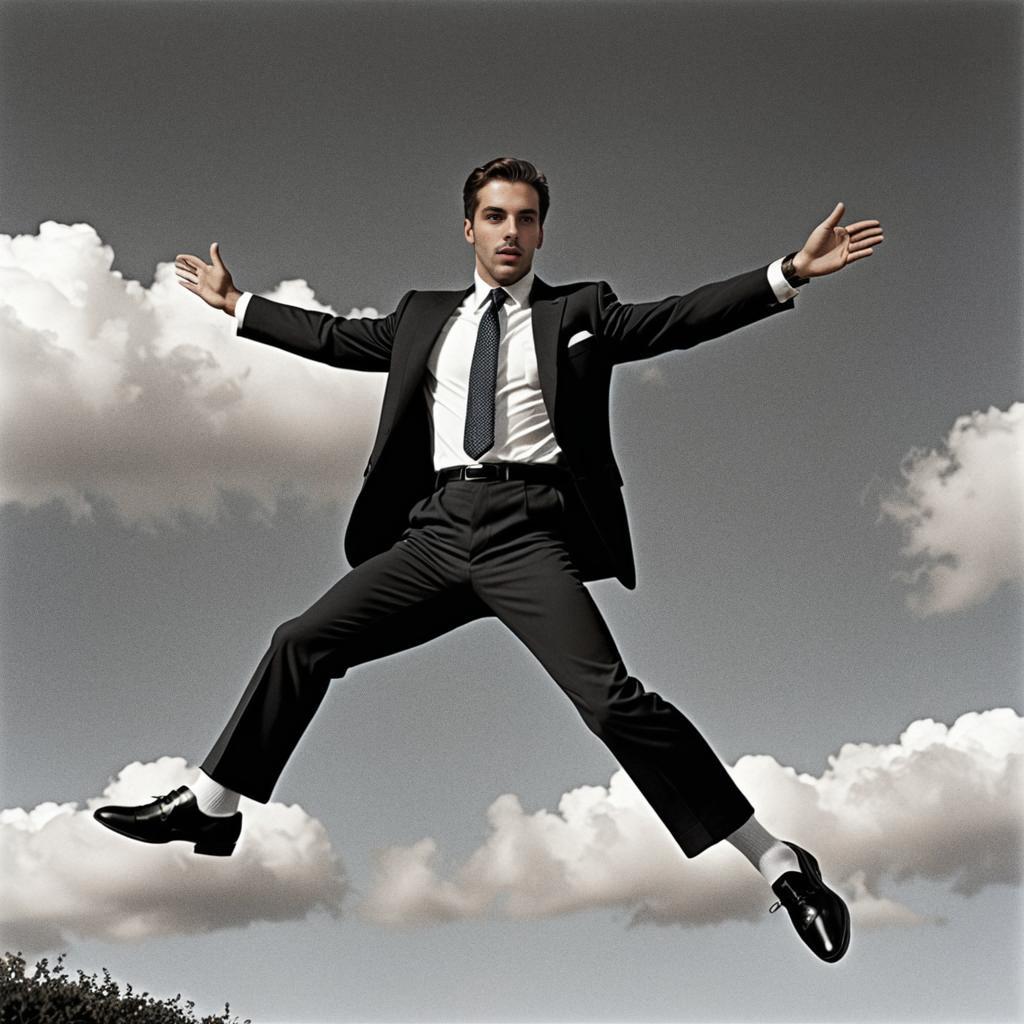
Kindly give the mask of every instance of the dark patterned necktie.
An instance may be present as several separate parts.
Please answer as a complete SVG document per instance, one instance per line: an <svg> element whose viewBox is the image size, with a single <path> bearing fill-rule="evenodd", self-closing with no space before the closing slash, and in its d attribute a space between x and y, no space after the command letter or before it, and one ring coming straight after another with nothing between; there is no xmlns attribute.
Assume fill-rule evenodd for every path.
<svg viewBox="0 0 1024 1024"><path fill-rule="evenodd" d="M488 304L480 323L469 378L464 438L464 451L476 460L494 445L495 396L500 334L498 310L508 296L503 289L493 289L490 294Z"/></svg>

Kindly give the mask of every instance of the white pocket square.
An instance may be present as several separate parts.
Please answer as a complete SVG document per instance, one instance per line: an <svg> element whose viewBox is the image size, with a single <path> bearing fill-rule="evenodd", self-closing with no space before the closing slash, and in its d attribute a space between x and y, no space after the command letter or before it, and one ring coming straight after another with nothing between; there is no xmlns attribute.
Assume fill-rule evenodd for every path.
<svg viewBox="0 0 1024 1024"><path fill-rule="evenodd" d="M584 330L578 332L569 338L567 347L571 347L576 344L594 336L591 331Z"/></svg>

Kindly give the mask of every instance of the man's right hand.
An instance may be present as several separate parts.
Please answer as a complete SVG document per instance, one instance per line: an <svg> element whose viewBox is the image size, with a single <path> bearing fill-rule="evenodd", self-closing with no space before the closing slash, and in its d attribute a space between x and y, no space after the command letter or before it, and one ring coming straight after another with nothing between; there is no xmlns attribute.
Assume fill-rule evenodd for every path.
<svg viewBox="0 0 1024 1024"><path fill-rule="evenodd" d="M180 254L176 256L175 267L179 282L183 287L196 294L212 307L223 310L230 315L234 315L236 302L242 293L236 288L230 275L219 254L219 243L213 242L210 247L211 264L207 264L201 259L190 254Z"/></svg>

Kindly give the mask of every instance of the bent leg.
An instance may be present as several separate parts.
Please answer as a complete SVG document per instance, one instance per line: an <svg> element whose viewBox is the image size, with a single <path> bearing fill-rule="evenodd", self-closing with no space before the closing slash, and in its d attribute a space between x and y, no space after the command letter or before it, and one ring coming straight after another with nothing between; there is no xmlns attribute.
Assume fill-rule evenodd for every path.
<svg viewBox="0 0 1024 1024"><path fill-rule="evenodd" d="M400 542L350 571L302 614L280 625L227 725L200 767L219 783L260 802L267 802L285 765L321 703L331 679L343 677L347 668L422 644L488 612L450 566L425 556L419 546Z"/></svg>

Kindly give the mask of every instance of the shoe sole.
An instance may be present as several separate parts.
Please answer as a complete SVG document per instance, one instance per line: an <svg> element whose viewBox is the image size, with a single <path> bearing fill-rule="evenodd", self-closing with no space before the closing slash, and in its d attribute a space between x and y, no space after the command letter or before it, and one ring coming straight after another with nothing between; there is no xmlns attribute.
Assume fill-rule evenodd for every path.
<svg viewBox="0 0 1024 1024"><path fill-rule="evenodd" d="M230 856L233 852L238 840L228 842L200 840L194 844L193 852L200 855L213 856ZM152 845L163 845L172 842L193 842L193 840L181 838L150 838L137 835L123 830L99 817L94 812L94 818L106 828L126 838Z"/></svg>
<svg viewBox="0 0 1024 1024"><path fill-rule="evenodd" d="M200 855L215 856L229 856L234 852L236 842L224 843L216 843L200 842L195 845L193 852Z"/></svg>

